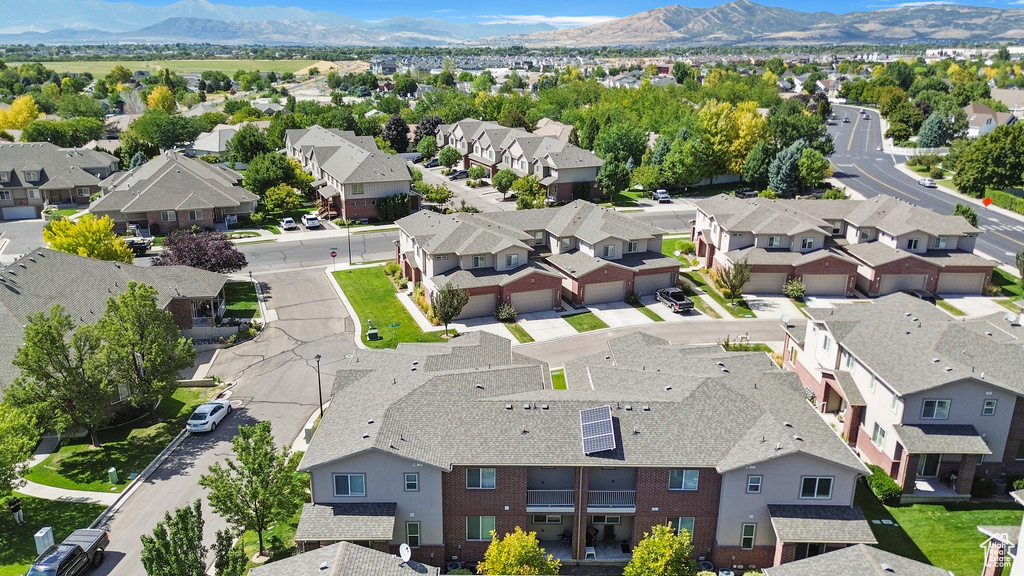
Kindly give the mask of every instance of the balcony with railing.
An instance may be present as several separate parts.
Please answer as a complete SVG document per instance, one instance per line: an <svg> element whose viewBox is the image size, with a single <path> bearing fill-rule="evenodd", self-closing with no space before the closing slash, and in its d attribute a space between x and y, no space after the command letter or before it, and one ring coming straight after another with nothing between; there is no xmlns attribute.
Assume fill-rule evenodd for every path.
<svg viewBox="0 0 1024 576"><path fill-rule="evenodd" d="M594 513L603 514L610 513L635 513L636 509L635 498L636 494L636 490L588 490L587 513Z"/></svg>
<svg viewBox="0 0 1024 576"><path fill-rule="evenodd" d="M546 513L570 513L575 511L574 500L575 490L527 490L527 512Z"/></svg>

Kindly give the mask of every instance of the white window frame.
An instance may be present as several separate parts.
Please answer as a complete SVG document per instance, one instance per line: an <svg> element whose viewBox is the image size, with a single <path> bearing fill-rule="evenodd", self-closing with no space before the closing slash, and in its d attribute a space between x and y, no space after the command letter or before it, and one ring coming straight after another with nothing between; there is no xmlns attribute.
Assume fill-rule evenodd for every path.
<svg viewBox="0 0 1024 576"><path fill-rule="evenodd" d="M352 186L352 195L360 195L364 194L364 184L360 183L353 183Z"/></svg>
<svg viewBox="0 0 1024 576"><path fill-rule="evenodd" d="M419 473L404 473L404 491L409 492L419 492Z"/></svg>
<svg viewBox="0 0 1024 576"><path fill-rule="evenodd" d="M834 476L801 476L800 490L799 495L799 499L811 499L824 500L832 498L832 493L835 482ZM805 488L808 481L814 481L813 495L805 495ZM827 484L827 491L823 496L821 486L823 482Z"/></svg>
<svg viewBox="0 0 1024 576"><path fill-rule="evenodd" d="M842 227L843 221L841 220L837 220L832 222L832 234L834 235L838 234L842 231Z"/></svg>
<svg viewBox="0 0 1024 576"><path fill-rule="evenodd" d="M762 489L763 477L762 475L748 475L747 480L746 493L751 494L760 494Z"/></svg>
<svg viewBox="0 0 1024 576"><path fill-rule="evenodd" d="M810 250L814 249L814 237L801 237L801 250Z"/></svg>
<svg viewBox="0 0 1024 576"><path fill-rule="evenodd" d="M189 210L188 215L189 221L193 222L202 220L202 210Z"/></svg>
<svg viewBox="0 0 1024 576"><path fill-rule="evenodd" d="M5 171L0 171L0 182L9 182L9 173Z"/></svg>
<svg viewBox="0 0 1024 576"><path fill-rule="evenodd" d="M421 526L419 521L408 521L406 524L406 536L405 543L409 545L410 548L417 548L420 546L421 530Z"/></svg>
<svg viewBox="0 0 1024 576"><path fill-rule="evenodd" d="M495 516L466 516L466 537L467 541L485 541L490 540L490 531L495 530ZM471 523L476 524L477 536L474 538L470 529Z"/></svg>
<svg viewBox="0 0 1024 576"><path fill-rule="evenodd" d="M676 491L695 491L699 490L699 470L693 469L671 469L669 476L669 490Z"/></svg>
<svg viewBox="0 0 1024 576"><path fill-rule="evenodd" d="M752 550L755 545L756 531L757 523L744 523L741 527L740 547L744 550ZM749 534L747 533L749 528Z"/></svg>
<svg viewBox="0 0 1024 576"><path fill-rule="evenodd" d="M39 189L27 189L27 198L33 200L37 200L41 198L41 194Z"/></svg>
<svg viewBox="0 0 1024 576"><path fill-rule="evenodd" d="M870 240L871 236L871 230L866 228L865 229L861 229L860 232L859 236L860 240Z"/></svg>
<svg viewBox="0 0 1024 576"><path fill-rule="evenodd" d="M607 244L602 246L602 258L611 258L615 257L615 244Z"/></svg>
<svg viewBox="0 0 1024 576"><path fill-rule="evenodd" d="M534 514L531 518L531 523L536 524L555 524L557 525L562 523L562 515L538 514Z"/></svg>
<svg viewBox="0 0 1024 576"><path fill-rule="evenodd" d="M936 236L933 246L934 249L946 249L947 243L947 237L941 236L937 237Z"/></svg>
<svg viewBox="0 0 1024 576"><path fill-rule="evenodd" d="M869 391L874 392L875 390L877 380L875 376L872 374L870 378L868 388L869 386Z"/></svg>
<svg viewBox="0 0 1024 576"><path fill-rule="evenodd" d="M11 191L9 190L0 190L0 200L10 201L12 197L11 195Z"/></svg>
<svg viewBox="0 0 1024 576"><path fill-rule="evenodd" d="M78 188L76 192L78 197L83 197L87 198L87 197L91 196L91 192L89 188L80 188L82 187Z"/></svg>
<svg viewBox="0 0 1024 576"><path fill-rule="evenodd" d="M333 482L334 496L339 497L366 497L366 491L365 474L359 473L337 473L333 475ZM338 480L345 477L347 486L347 493L340 493L338 490ZM352 478L358 478L362 485L360 490L353 490Z"/></svg>
<svg viewBox="0 0 1024 576"><path fill-rule="evenodd" d="M872 442L879 450L883 450L885 446L886 436L886 430L877 422L875 422L872 434Z"/></svg>
<svg viewBox="0 0 1024 576"><path fill-rule="evenodd" d="M844 364L847 370L852 372L854 365L854 359L852 355L848 352L844 352Z"/></svg>
<svg viewBox="0 0 1024 576"><path fill-rule="evenodd" d="M994 416L997 406L997 400L993 399L988 399L983 401L983 406L981 416Z"/></svg>
<svg viewBox="0 0 1024 576"><path fill-rule="evenodd" d="M436 261L437 260L446 260L448 259L448 255L446 254L440 254L442 255L437 255L434 257ZM419 250L419 248L416 249Z"/></svg>
<svg viewBox="0 0 1024 576"><path fill-rule="evenodd" d="M890 410L894 413L898 413L899 403L899 397L893 392L890 406Z"/></svg>
<svg viewBox="0 0 1024 576"><path fill-rule="evenodd" d="M482 268L486 266L486 255L474 255L472 262L472 268Z"/></svg>
<svg viewBox="0 0 1024 576"><path fill-rule="evenodd" d="M505 259L505 263L507 268L513 268L519 266L519 253L513 253L511 254L507 254Z"/></svg>
<svg viewBox="0 0 1024 576"><path fill-rule="evenodd" d="M768 236L767 248L777 248L781 247L781 236Z"/></svg>
<svg viewBox="0 0 1024 576"><path fill-rule="evenodd" d="M908 251L913 250L918 250L920 243L920 238L907 238L907 246L906 248Z"/></svg>
<svg viewBox="0 0 1024 576"><path fill-rule="evenodd" d="M466 473L466 488L470 490L494 490L496 487L496 468L467 468Z"/></svg>
<svg viewBox="0 0 1024 576"><path fill-rule="evenodd" d="M572 249L572 237L564 237L560 239L560 251L567 251Z"/></svg>
<svg viewBox="0 0 1024 576"><path fill-rule="evenodd" d="M946 420L949 416L949 411L951 404L951 400L947 399L924 399L922 403L921 419L936 420ZM929 411L929 406L931 415L926 415Z"/></svg>
<svg viewBox="0 0 1024 576"><path fill-rule="evenodd" d="M38 181L40 176L38 171L25 171L24 173L26 182L34 182Z"/></svg>
<svg viewBox="0 0 1024 576"><path fill-rule="evenodd" d="M161 211L160 216L161 222L173 222L177 220L177 215L175 211ZM170 219L167 215L171 215Z"/></svg>
<svg viewBox="0 0 1024 576"><path fill-rule="evenodd" d="M827 335L823 335L822 350L826 353L830 353L831 343L831 338Z"/></svg>
<svg viewBox="0 0 1024 576"><path fill-rule="evenodd" d="M678 535L681 529L684 529L688 531L692 540L695 522L695 517L671 517L667 519L667 524L673 529L674 533Z"/></svg>
<svg viewBox="0 0 1024 576"><path fill-rule="evenodd" d="M626 253L635 253L639 251L639 241L628 241L627 244L627 248Z"/></svg>

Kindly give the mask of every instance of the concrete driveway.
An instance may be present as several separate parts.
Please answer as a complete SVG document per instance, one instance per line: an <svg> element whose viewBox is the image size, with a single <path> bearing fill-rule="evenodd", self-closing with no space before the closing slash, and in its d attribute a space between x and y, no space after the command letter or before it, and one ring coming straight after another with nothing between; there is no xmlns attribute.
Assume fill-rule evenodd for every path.
<svg viewBox="0 0 1024 576"><path fill-rule="evenodd" d="M591 312L606 323L610 327L633 326L638 326L648 324L653 324L655 321L648 317L632 306L624 302L613 302L597 304L588 307Z"/></svg>
<svg viewBox="0 0 1024 576"><path fill-rule="evenodd" d="M784 296L778 295L752 295L744 294L743 298L754 312L757 318L768 319L779 319L783 314L792 319L802 317L802 313L790 299Z"/></svg>
<svg viewBox="0 0 1024 576"><path fill-rule="evenodd" d="M996 302L993 298L977 295L939 295L948 303L972 317L985 316L993 314L1004 314L1010 311Z"/></svg>
<svg viewBox="0 0 1024 576"><path fill-rule="evenodd" d="M557 313L553 311L543 311L517 315L517 322L537 341L543 341L570 336L576 336L580 334Z"/></svg>

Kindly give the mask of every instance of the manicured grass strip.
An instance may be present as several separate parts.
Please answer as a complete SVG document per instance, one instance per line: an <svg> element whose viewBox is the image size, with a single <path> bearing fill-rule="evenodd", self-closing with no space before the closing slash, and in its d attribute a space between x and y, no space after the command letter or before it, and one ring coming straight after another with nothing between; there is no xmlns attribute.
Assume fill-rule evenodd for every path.
<svg viewBox="0 0 1024 576"><path fill-rule="evenodd" d="M662 253L666 256L677 259L684 267L688 267L692 265L691 261L684 255L693 253L695 249L693 242L691 242L687 236L680 238L664 238L662 242ZM677 256L675 252L681 253Z"/></svg>
<svg viewBox="0 0 1024 576"><path fill-rule="evenodd" d="M561 317L580 333L604 328L608 328L607 324L591 312L585 312Z"/></svg>
<svg viewBox="0 0 1024 576"><path fill-rule="evenodd" d="M271 559L266 562L267 564L293 556L297 553L294 539L301 513L301 509L291 518L285 521L274 522L263 534L264 545L271 553ZM255 531L244 531L240 541L250 561L246 567L245 574L251 569L263 565L250 562L258 551L258 537Z"/></svg>
<svg viewBox="0 0 1024 576"><path fill-rule="evenodd" d="M254 285L249 282L228 282L225 286L227 305L224 317L251 319L260 317L261 314Z"/></svg>
<svg viewBox="0 0 1024 576"><path fill-rule="evenodd" d="M936 297L936 303L938 307L955 316L967 316L967 314L961 310L957 308L941 297Z"/></svg>
<svg viewBox="0 0 1024 576"><path fill-rule="evenodd" d="M534 340L519 324L512 322L506 322L502 324L515 336L519 343L527 343L534 342Z"/></svg>
<svg viewBox="0 0 1024 576"><path fill-rule="evenodd" d="M734 306L715 289L711 282L698 272L684 272L680 275L685 277L721 305L735 317L739 318L756 317L746 302L741 298L737 299Z"/></svg>
<svg viewBox="0 0 1024 576"><path fill-rule="evenodd" d="M106 492L120 492L128 485L127 476L133 472L140 473L170 442L181 430L194 407L203 402L215 391L211 388L178 388L170 398L162 401L156 411L161 422L152 425L147 416L119 426L101 431L99 435L103 445L98 448L91 447L87 438L65 440L58 450L28 472L26 479L38 483L62 488ZM107 471L111 467L117 468L119 484L110 484Z"/></svg>
<svg viewBox="0 0 1024 576"><path fill-rule="evenodd" d="M661 316L657 315L654 311L643 305L634 305L633 307L649 318L655 322L660 322L665 320Z"/></svg>
<svg viewBox="0 0 1024 576"><path fill-rule="evenodd" d="M369 348L395 348L399 342L445 342L441 332L423 332L409 313L395 295L397 290L384 273L383 267L374 266L334 272L333 276L355 310L362 325L357 328L363 341ZM379 340L367 340L366 331L370 320L378 330ZM449 334L455 334L454 330L449 327ZM394 323L398 323L399 327L389 327Z"/></svg>
<svg viewBox="0 0 1024 576"><path fill-rule="evenodd" d="M917 504L905 506L888 507L889 512L921 550L931 564L953 572L957 576L974 576L982 572L983 554L979 546L986 539L977 529L977 525L1019 526L1024 510L1015 502L969 501L958 501L939 504Z"/></svg>
<svg viewBox="0 0 1024 576"><path fill-rule="evenodd" d="M716 319L720 319L721 315L716 310L712 308L703 301L701 296L693 295L689 296L694 303L694 308L701 313Z"/></svg>
<svg viewBox="0 0 1024 576"><path fill-rule="evenodd" d="M1021 280L1009 272L998 267L993 269L991 284L998 287L1002 290L1004 296L1011 298L1013 300L1018 300L1024 297L1024 290L1021 286Z"/></svg>
<svg viewBox="0 0 1024 576"><path fill-rule="evenodd" d="M553 370L551 373L552 384L554 389L562 390L567 389L567 386L563 370Z"/></svg>
<svg viewBox="0 0 1024 576"><path fill-rule="evenodd" d="M55 541L60 542L76 529L86 527L105 510L103 505L39 499L29 496L19 494L26 521L25 525L17 526L8 512L3 521L4 526L0 533L0 576L19 576L25 573L37 555L34 542L33 535L41 526L47 525L53 528Z"/></svg>
<svg viewBox="0 0 1024 576"><path fill-rule="evenodd" d="M269 231L274 234L282 234L281 230L275 225L269 224L264 224L259 226L261 229Z"/></svg>

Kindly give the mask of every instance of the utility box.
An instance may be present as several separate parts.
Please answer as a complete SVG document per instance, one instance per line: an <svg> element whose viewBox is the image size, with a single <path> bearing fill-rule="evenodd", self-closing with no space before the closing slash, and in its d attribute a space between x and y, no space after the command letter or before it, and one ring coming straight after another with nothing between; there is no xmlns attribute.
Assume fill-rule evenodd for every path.
<svg viewBox="0 0 1024 576"><path fill-rule="evenodd" d="M368 328L366 334L367 341L368 340L374 341L379 339L378 331L372 323L372 320L368 320Z"/></svg>
<svg viewBox="0 0 1024 576"><path fill-rule="evenodd" d="M115 484L119 482L117 471L115 467L110 467L108 470L108 474L110 483Z"/></svg>
<svg viewBox="0 0 1024 576"><path fill-rule="evenodd" d="M54 545L54 539L52 527L47 526L42 528L34 534L37 555L40 555L52 546Z"/></svg>

